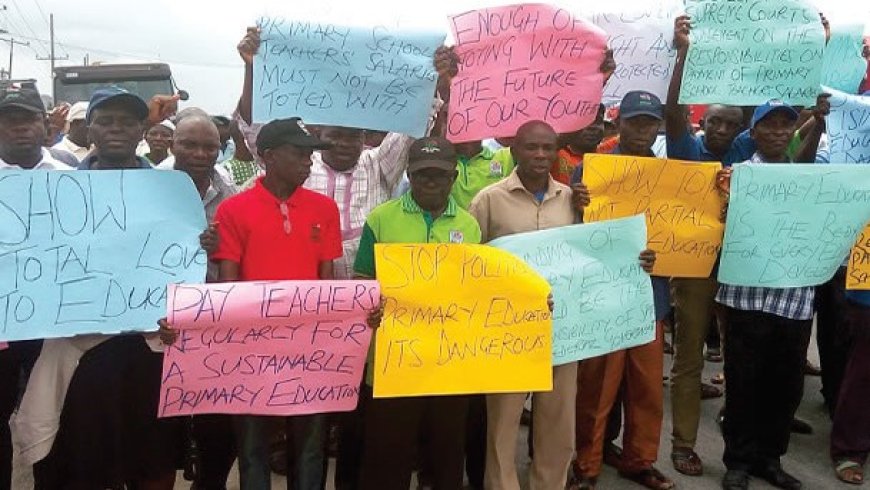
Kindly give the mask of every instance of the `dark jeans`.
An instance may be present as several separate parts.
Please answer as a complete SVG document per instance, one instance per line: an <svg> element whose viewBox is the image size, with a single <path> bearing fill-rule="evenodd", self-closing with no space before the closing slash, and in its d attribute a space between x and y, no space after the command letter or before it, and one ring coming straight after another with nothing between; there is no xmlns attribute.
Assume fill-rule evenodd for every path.
<svg viewBox="0 0 870 490"><path fill-rule="evenodd" d="M200 453L200 464L199 473L192 488L196 490L225 490L227 479L236 457L235 439L233 431L232 415L199 415L191 418L190 423L191 435L196 442Z"/></svg>
<svg viewBox="0 0 870 490"><path fill-rule="evenodd" d="M7 349L0 351L0 490L7 490L11 489L12 455L12 446L10 428L8 422L18 402L21 390L41 348L41 341L12 342Z"/></svg>
<svg viewBox="0 0 870 490"><path fill-rule="evenodd" d="M830 415L833 417L836 407L840 388L844 374L851 344L851 332L846 317L845 280L846 267L840 267L834 277L828 282L816 288L817 332L817 342L819 351L822 387L821 392Z"/></svg>
<svg viewBox="0 0 870 490"><path fill-rule="evenodd" d="M766 313L726 308L727 334L725 338L725 375L728 385L726 392L725 415L723 430L725 449L723 460L727 468L747 470L758 465L777 464L788 448L791 422L802 398L804 383L803 371L813 320L794 320Z"/></svg>
<svg viewBox="0 0 870 490"><path fill-rule="evenodd" d="M870 307L849 302L848 306L850 321L855 335L842 382L831 434L831 455L834 460L847 458L865 463L870 452Z"/></svg>
<svg viewBox="0 0 870 490"><path fill-rule="evenodd" d="M466 429L466 440L465 447L466 455L465 470L470 486L476 490L483 489L483 482L485 471L486 441L486 430L487 426L486 413L486 395L474 395L469 397L469 402Z"/></svg>
<svg viewBox="0 0 870 490"><path fill-rule="evenodd" d="M339 429L338 436L338 453L336 459L336 468L334 478L334 485L336 490L354 490L358 489L359 476L364 440L364 423L366 407L372 398L372 388L363 383L360 389L359 401L356 410L349 412L336 414Z"/></svg>
<svg viewBox="0 0 870 490"><path fill-rule="evenodd" d="M462 488L466 421L469 396L433 396L380 399L373 399L366 409L364 445L359 488L363 490L407 490L410 484L416 456L420 454L433 460L421 465L432 470L431 478L434 490L458 490ZM420 430L427 434L428 448L423 453L419 452Z"/></svg>

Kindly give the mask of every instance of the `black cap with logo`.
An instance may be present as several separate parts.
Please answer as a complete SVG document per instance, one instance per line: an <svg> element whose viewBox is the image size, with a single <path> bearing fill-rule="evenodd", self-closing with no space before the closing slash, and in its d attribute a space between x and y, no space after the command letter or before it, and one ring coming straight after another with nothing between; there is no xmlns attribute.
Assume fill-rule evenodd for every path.
<svg viewBox="0 0 870 490"><path fill-rule="evenodd" d="M256 142L257 151L261 154L267 150L276 148L286 144L304 148L309 148L317 150L329 149L331 145L315 136L306 128L301 119L297 117L273 120L263 126L259 131Z"/></svg>
<svg viewBox="0 0 870 490"><path fill-rule="evenodd" d="M0 89L0 111L12 109L21 109L35 113L45 113L45 108L42 99L36 87L31 84L11 84Z"/></svg>
<svg viewBox="0 0 870 490"><path fill-rule="evenodd" d="M415 141L410 148L408 157L409 161L407 173L411 174L419 170L427 168L437 168L451 171L456 169L457 163L457 156L453 144L441 137L425 137Z"/></svg>

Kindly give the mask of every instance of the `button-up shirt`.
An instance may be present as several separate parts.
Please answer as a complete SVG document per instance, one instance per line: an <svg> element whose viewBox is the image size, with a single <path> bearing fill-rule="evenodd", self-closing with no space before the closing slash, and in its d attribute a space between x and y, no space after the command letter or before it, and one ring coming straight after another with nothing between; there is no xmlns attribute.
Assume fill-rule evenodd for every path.
<svg viewBox="0 0 870 490"><path fill-rule="evenodd" d="M42 159L31 169L38 170L73 170L73 168L53 158L44 147L42 150ZM20 165L9 163L0 159L0 170L25 170Z"/></svg>
<svg viewBox="0 0 870 490"><path fill-rule="evenodd" d="M721 284L716 297L717 302L726 306L737 309L751 311L759 311L795 320L807 320L813 317L814 307L815 287L776 288L737 286ZM768 163L756 152L749 161L742 162L748 164Z"/></svg>

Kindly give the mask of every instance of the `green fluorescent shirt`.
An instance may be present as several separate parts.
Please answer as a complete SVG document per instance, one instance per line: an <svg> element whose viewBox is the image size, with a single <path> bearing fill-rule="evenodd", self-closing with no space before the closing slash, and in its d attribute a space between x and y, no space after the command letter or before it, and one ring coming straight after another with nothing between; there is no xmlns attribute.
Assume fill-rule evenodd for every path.
<svg viewBox="0 0 870 490"><path fill-rule="evenodd" d="M484 147L481 152L469 159L459 158L457 167L458 176L451 191L451 195L462 209L468 209L473 198L484 188L505 178L510 175L515 166L509 147L494 151Z"/></svg>

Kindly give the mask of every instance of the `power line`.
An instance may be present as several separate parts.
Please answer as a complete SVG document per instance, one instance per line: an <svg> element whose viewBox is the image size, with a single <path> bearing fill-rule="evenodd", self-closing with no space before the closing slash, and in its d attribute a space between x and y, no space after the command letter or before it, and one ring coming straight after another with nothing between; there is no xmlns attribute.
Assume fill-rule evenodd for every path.
<svg viewBox="0 0 870 490"><path fill-rule="evenodd" d="M12 3L18 13L20 17L22 22L29 32L33 35L34 39L38 41L48 53L49 49L45 42L39 39L38 35L34 29L32 28L25 15L23 11L18 4L17 0L12 0Z"/></svg>
<svg viewBox="0 0 870 490"><path fill-rule="evenodd" d="M43 20L46 24L48 26L50 26L50 22L42 8L39 0L35 0L36 5L39 12Z"/></svg>

